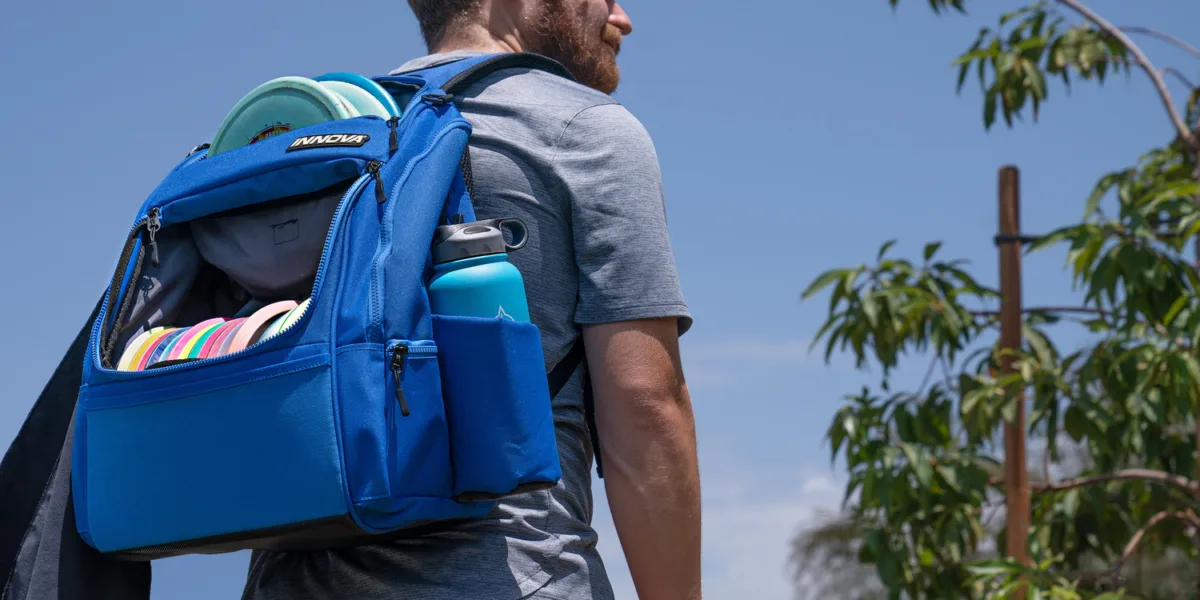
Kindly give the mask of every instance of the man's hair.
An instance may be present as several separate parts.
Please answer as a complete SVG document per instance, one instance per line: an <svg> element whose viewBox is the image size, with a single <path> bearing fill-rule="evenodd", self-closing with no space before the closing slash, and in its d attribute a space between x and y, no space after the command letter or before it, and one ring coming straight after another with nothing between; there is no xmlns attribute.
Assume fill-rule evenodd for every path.
<svg viewBox="0 0 1200 600"><path fill-rule="evenodd" d="M409 2L419 24L427 46L431 47L444 36L449 26L457 24L465 17L471 16L480 9L481 0L410 0Z"/></svg>

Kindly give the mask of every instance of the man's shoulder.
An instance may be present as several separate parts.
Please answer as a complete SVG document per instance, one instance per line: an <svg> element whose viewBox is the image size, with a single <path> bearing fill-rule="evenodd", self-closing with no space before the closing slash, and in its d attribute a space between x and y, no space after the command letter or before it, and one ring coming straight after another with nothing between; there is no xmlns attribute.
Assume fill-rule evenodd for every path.
<svg viewBox="0 0 1200 600"><path fill-rule="evenodd" d="M556 124L564 128L580 118L601 121L607 127L632 133L644 133L640 122L614 97L553 73L525 66L494 71L456 95L466 112L475 112L476 105L481 109L477 112L493 116L515 116L538 121L545 125ZM413 71L472 56L480 53L467 51L418 57L397 69L394 73ZM504 106L506 110L490 110L487 105Z"/></svg>

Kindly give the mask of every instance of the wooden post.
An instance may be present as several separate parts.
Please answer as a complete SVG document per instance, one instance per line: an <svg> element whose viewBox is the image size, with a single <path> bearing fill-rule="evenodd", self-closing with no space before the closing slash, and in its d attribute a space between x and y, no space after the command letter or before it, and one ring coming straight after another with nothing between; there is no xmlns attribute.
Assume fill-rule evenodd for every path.
<svg viewBox="0 0 1200 600"><path fill-rule="evenodd" d="M1004 166L999 173L999 239L1001 310L1001 347L1018 351L1022 345L1022 332L1021 261L1022 247L1019 211L1019 170L1012 166ZM1026 457L1025 411L1023 388L1017 388L1015 419L1005 424L1005 479L1007 511L1006 543L1008 556L1027 566L1026 546L1030 516L1030 497ZM1013 359L1005 356L1001 362L1001 373L1013 373Z"/></svg>

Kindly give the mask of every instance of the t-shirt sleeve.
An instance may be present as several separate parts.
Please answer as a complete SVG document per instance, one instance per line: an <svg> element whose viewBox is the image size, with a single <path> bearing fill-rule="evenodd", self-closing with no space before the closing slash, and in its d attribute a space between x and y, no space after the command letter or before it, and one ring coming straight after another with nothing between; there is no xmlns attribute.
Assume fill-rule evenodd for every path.
<svg viewBox="0 0 1200 600"><path fill-rule="evenodd" d="M579 296L575 319L577 324L597 324L650 318L677 317L681 334L691 327L692 319L682 293L668 233L664 192L657 154L648 132L629 111L619 104L605 104L583 110L568 124L557 146L554 164L569 197L575 259L579 277Z"/></svg>

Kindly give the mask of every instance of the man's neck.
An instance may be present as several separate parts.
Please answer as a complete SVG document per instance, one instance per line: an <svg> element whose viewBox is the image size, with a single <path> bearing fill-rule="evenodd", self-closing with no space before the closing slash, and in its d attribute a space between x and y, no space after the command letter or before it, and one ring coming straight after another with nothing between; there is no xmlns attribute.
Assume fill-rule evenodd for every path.
<svg viewBox="0 0 1200 600"><path fill-rule="evenodd" d="M510 52L522 52L524 47L514 27L505 27L499 30L494 30L479 24L471 24L448 33L431 48L431 53L439 54L456 51L475 51L491 53Z"/></svg>

